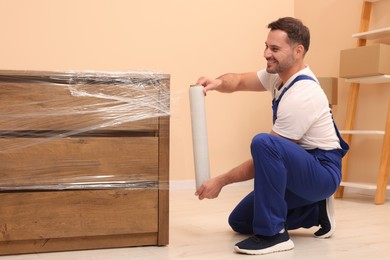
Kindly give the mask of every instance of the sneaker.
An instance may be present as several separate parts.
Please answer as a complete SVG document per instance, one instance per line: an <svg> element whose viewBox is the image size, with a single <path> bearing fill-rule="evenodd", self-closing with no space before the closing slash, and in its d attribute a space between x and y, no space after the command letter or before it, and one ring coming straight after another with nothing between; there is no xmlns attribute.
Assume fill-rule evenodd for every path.
<svg viewBox="0 0 390 260"><path fill-rule="evenodd" d="M287 230L283 232L273 236L268 236L254 235L240 242L235 245L234 250L239 253L247 254L252 255L259 255L272 253L281 251L285 251L293 249L294 245L292 241L289 237Z"/></svg>
<svg viewBox="0 0 390 260"><path fill-rule="evenodd" d="M336 224L335 221L334 215L333 200L333 196L319 202L319 220L320 228L317 232L313 233L316 238L328 238L332 236L335 231Z"/></svg>

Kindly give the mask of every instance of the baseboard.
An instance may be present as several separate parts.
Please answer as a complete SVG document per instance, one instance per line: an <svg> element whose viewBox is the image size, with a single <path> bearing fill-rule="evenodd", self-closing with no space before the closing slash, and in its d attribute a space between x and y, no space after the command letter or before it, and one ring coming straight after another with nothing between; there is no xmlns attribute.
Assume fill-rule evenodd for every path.
<svg viewBox="0 0 390 260"><path fill-rule="evenodd" d="M193 189L195 193L196 186L195 184L195 180L173 180L171 181L170 182L170 189L173 190L186 190ZM360 188L349 187L345 187L345 193L356 194L375 197L375 190L364 189ZM229 187L252 186L253 186L253 181L249 180L244 182L236 183L229 185ZM390 190L388 190L387 193L387 199L390 199Z"/></svg>
<svg viewBox="0 0 390 260"><path fill-rule="evenodd" d="M195 184L195 180L171 180L169 184L170 190L181 190L194 189L194 191L196 186Z"/></svg>
<svg viewBox="0 0 390 260"><path fill-rule="evenodd" d="M195 192L196 187L195 180L171 180L170 183L170 190L182 190L193 189ZM228 185L228 187L239 187L246 186L248 187L253 186L253 181L249 180L250 181L241 182Z"/></svg>

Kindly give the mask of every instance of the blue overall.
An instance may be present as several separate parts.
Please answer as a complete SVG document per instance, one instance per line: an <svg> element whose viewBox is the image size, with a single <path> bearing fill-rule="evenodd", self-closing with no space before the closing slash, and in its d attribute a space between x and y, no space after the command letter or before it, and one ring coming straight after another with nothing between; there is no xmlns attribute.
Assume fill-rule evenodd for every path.
<svg viewBox="0 0 390 260"><path fill-rule="evenodd" d="M335 129L340 142L341 149L327 150L316 149L306 150L297 144L283 138L274 135L262 133L255 136L251 144L251 152L255 168L254 185L254 190L239 203L229 216L229 223L234 231L245 234L256 234L268 236L275 235L287 226L288 229L307 228L319 225L319 202L331 196L339 186L341 179L341 160L349 149L348 145L341 137L336 125L334 124ZM312 80L316 82L313 78L305 75L300 75L291 82L282 92L278 99L272 101L273 107L273 121L276 122L278 105L285 92L299 80Z"/></svg>

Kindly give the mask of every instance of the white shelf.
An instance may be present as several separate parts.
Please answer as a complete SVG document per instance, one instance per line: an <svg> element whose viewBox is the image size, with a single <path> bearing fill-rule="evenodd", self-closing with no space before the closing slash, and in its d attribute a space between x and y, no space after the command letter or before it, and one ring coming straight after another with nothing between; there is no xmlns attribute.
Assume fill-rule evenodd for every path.
<svg viewBox="0 0 390 260"><path fill-rule="evenodd" d="M356 188L363 189L376 190L376 185L372 184L362 183L346 182L342 182L341 181L340 186Z"/></svg>
<svg viewBox="0 0 390 260"><path fill-rule="evenodd" d="M364 189L372 190L376 190L377 188L376 184L363 183L353 182L347 182L349 181L343 182L343 180L340 184L340 186L355 188ZM386 189L388 190L390 189L390 185L388 185Z"/></svg>
<svg viewBox="0 0 390 260"><path fill-rule="evenodd" d="M346 79L346 82L352 83L369 84L375 84L386 83L390 83L390 75L380 75L378 76L362 77L352 78Z"/></svg>
<svg viewBox="0 0 390 260"><path fill-rule="evenodd" d="M352 37L357 38L370 40L375 39L390 37L390 27L385 27L387 28L382 28L359 33L353 34Z"/></svg>
<svg viewBox="0 0 390 260"><path fill-rule="evenodd" d="M385 133L385 131L373 130L339 130L340 134L350 134L367 135L384 135Z"/></svg>

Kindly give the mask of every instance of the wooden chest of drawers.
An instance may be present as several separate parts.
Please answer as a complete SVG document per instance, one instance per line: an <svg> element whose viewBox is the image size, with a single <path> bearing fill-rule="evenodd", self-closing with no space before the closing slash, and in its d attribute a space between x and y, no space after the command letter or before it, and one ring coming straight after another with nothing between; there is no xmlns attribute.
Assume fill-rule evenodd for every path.
<svg viewBox="0 0 390 260"><path fill-rule="evenodd" d="M151 245L168 245L169 223L169 75L141 72L106 73L100 72L0 71L0 255L41 252Z"/></svg>

